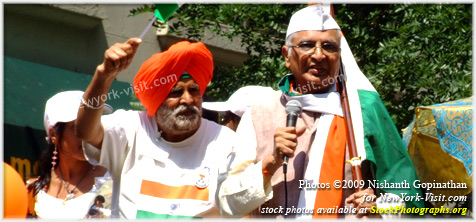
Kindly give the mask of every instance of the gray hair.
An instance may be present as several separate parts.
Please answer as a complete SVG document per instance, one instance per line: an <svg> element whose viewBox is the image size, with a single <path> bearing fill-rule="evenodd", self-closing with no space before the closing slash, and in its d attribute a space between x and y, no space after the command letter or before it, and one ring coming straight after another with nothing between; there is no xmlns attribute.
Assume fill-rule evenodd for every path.
<svg viewBox="0 0 476 222"><path fill-rule="evenodd" d="M297 32L291 34L286 38L285 43L286 47L287 45L287 51L288 57L290 57L292 52L291 47L292 49L291 45L292 47L292 41Z"/></svg>

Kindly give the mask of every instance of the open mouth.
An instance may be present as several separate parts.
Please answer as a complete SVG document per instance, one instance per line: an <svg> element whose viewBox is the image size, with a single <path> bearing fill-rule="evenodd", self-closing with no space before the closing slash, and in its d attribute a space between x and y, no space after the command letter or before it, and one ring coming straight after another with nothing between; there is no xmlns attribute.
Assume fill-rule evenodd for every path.
<svg viewBox="0 0 476 222"><path fill-rule="evenodd" d="M177 113L175 117L181 119L186 119L191 118L196 115L198 115L198 114L195 110L191 109L186 109L188 110L185 110L181 112Z"/></svg>
<svg viewBox="0 0 476 222"><path fill-rule="evenodd" d="M309 73L315 76L325 76L326 74L326 70L315 66L311 66L308 70Z"/></svg>
<svg viewBox="0 0 476 222"><path fill-rule="evenodd" d="M179 112L179 115L185 115L189 116L187 115L192 115L196 113L196 111L191 107L189 107L187 108L181 112Z"/></svg>

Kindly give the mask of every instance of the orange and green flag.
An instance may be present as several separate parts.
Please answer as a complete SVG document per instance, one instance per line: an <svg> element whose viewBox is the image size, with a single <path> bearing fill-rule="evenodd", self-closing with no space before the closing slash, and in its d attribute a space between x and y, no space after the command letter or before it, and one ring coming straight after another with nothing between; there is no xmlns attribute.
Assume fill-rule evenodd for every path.
<svg viewBox="0 0 476 222"><path fill-rule="evenodd" d="M140 35L139 38L142 39L143 37L147 32L153 24L157 18L163 22L165 22L173 13L179 9L182 4L179 4L173 3L171 4L155 4L154 18L151 21L143 31Z"/></svg>

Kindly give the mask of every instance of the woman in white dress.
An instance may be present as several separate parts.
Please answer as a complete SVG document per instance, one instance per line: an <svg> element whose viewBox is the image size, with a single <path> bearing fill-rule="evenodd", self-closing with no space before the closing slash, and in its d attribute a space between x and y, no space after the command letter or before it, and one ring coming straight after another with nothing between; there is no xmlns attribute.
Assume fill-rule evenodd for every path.
<svg viewBox="0 0 476 222"><path fill-rule="evenodd" d="M89 209L98 193L101 185L106 181L109 175L104 167L92 165L85 159L82 148L82 141L75 136L74 130L78 107L82 98L83 91L65 91L57 94L47 101L45 111L44 123L47 134L48 147L43 153L40 159L39 175L37 178L29 180L27 186L29 193L29 217L43 218L80 219L85 218ZM108 111L112 112L112 108L108 107Z"/></svg>

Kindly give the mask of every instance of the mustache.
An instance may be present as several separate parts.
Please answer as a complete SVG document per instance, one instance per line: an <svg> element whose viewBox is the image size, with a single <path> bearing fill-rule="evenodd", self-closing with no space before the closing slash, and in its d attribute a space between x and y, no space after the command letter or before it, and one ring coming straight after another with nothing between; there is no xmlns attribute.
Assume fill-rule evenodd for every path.
<svg viewBox="0 0 476 222"><path fill-rule="evenodd" d="M184 116L197 115L201 116L201 111L197 106L191 105L180 105L175 109L171 110L171 111L169 114L169 116L176 117Z"/></svg>

